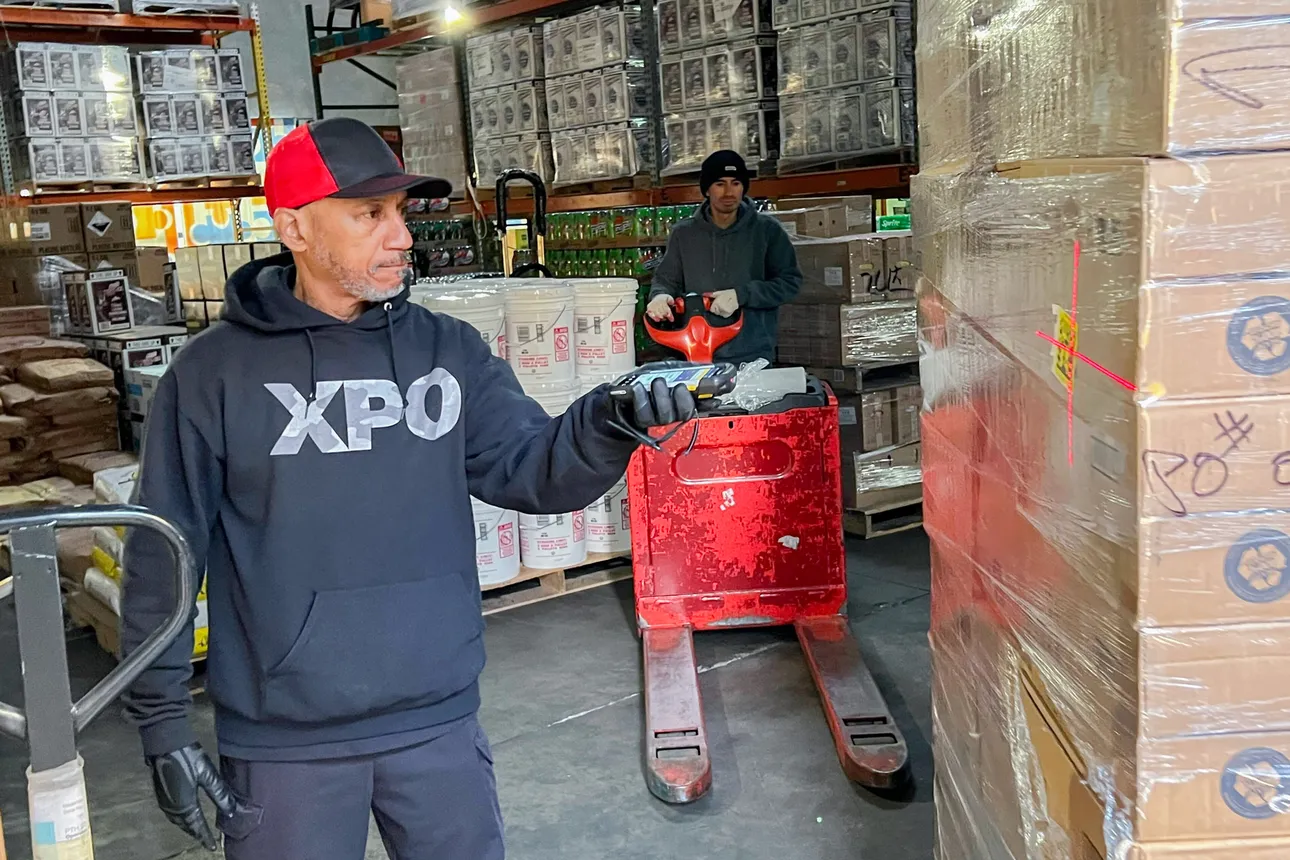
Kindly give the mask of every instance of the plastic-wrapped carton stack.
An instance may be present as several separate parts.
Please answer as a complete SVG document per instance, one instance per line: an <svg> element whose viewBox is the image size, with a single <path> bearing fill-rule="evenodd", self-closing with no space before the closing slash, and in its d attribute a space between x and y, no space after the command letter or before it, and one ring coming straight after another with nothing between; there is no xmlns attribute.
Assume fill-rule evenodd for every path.
<svg viewBox="0 0 1290 860"><path fill-rule="evenodd" d="M638 5L597 7L543 24L546 65L546 102L554 149L556 185L633 176L652 167L652 93L650 76L645 70L644 30Z"/></svg>
<svg viewBox="0 0 1290 860"><path fill-rule="evenodd" d="M912 235L907 232L872 233L873 198L861 196L781 202L774 214L793 239L803 284L794 302L780 309L777 356L780 363L802 365L830 384L839 399L844 471L843 482L846 505L855 510L916 495L919 476L916 308L914 300ZM881 367L877 380L869 372Z"/></svg>
<svg viewBox="0 0 1290 860"><path fill-rule="evenodd" d="M256 173L252 141L252 129L241 56L237 49L175 48L141 52L137 55L141 119L147 138L147 162L151 176L157 180L183 180L214 176L242 176Z"/></svg>
<svg viewBox="0 0 1290 860"><path fill-rule="evenodd" d="M471 37L466 41L466 51L475 164L479 185L489 187L505 169L522 168L536 172L548 184L554 180L549 126L547 122L542 28L530 24L497 32Z"/></svg>
<svg viewBox="0 0 1290 860"><path fill-rule="evenodd" d="M753 171L772 167L779 153L778 62L776 39L771 24L771 0L661 0L658 4L659 73L667 150L666 173L696 172L707 155L719 149L732 149L740 153Z"/></svg>
<svg viewBox="0 0 1290 860"><path fill-rule="evenodd" d="M0 80L4 81L2 101L17 181L39 186L95 182L130 183L144 180L138 138L140 126L135 107L129 57L124 46L20 42L0 56Z"/></svg>
<svg viewBox="0 0 1290 860"><path fill-rule="evenodd" d="M932 632L939 844L941 860L1104 857L1137 860L1267 860L1290 856L1290 336L1290 131L1284 69L1290 62L1290 26L1284 3L1262 0L1106 4L1087 1L965 3L934 4L920 10L918 72L923 164L913 189L921 268L924 506L933 548Z"/></svg>
<svg viewBox="0 0 1290 860"><path fill-rule="evenodd" d="M779 34L779 82L782 159L786 167L804 167L872 153L890 152L914 145L912 12L910 0L774 0L774 25Z"/></svg>
<svg viewBox="0 0 1290 860"><path fill-rule="evenodd" d="M451 182L455 196L463 195L467 186L466 137L456 50L452 47L426 51L400 60L396 67L403 158L406 170L417 174L441 177Z"/></svg>

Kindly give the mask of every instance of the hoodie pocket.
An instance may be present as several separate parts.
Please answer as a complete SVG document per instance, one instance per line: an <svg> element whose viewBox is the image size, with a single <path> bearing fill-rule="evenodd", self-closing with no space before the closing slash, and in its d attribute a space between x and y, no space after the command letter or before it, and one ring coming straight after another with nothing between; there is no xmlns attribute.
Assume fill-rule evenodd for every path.
<svg viewBox="0 0 1290 860"><path fill-rule="evenodd" d="M301 633L284 659L268 673L264 690L264 717L302 724L321 724L428 706L444 700L472 685L483 667L482 620L479 608L460 577L453 575L411 582L354 589L317 592Z"/></svg>

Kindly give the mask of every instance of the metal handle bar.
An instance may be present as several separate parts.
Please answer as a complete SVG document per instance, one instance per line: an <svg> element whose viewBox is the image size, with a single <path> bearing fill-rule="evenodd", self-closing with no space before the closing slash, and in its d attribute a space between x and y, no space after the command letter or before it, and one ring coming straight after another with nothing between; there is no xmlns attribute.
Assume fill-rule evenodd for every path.
<svg viewBox="0 0 1290 860"><path fill-rule="evenodd" d="M159 533L169 544L174 555L177 599L175 606L163 625L151 634L140 647L120 662L113 670L71 707L74 730L80 732L129 686L183 631L193 607L196 595L193 583L195 560L187 539L167 520L141 507L125 505L95 505L79 507L62 506L0 516L0 534L36 527L71 527L122 526L147 528ZM27 734L27 717L23 711L0 701L0 732L23 740Z"/></svg>

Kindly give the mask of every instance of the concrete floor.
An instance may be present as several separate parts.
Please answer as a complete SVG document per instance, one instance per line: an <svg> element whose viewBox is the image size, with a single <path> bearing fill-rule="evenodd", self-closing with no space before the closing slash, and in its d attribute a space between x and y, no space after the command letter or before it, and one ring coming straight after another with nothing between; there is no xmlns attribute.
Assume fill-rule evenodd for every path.
<svg viewBox="0 0 1290 860"><path fill-rule="evenodd" d="M484 675L482 721L492 740L510 857L519 860L621 860L694 857L715 860L928 860L934 834L928 645L929 561L926 537L918 530L848 546L851 589L850 616L864 653L909 743L915 782L902 798L881 798L849 784L839 769L811 680L792 634L781 629L699 634L696 643L715 779L711 794L690 806L672 808L653 799L644 785L640 750L643 721L640 652L633 628L630 583L624 582L490 617L487 627L489 663ZM80 744L86 766L97 860L163 860L213 857L190 843L157 812L135 733L113 707L88 730ZM25 816L25 750L12 740L0 739L0 806L11 860L31 858ZM0 605L0 701L21 699L12 600ZM74 693L80 693L112 665L91 638L80 636L70 643ZM204 742L215 748L210 704L199 699L195 719ZM366 857L386 858L375 838Z"/></svg>

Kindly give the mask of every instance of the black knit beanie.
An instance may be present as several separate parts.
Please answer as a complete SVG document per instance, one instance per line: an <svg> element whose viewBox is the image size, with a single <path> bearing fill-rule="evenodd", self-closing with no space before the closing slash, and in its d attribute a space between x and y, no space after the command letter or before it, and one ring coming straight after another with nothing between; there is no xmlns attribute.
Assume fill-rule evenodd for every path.
<svg viewBox="0 0 1290 860"><path fill-rule="evenodd" d="M700 183L701 191L706 198L710 186L715 182L724 178L734 178L741 182L746 196L748 192L751 180L751 175L742 157L737 153L730 150L719 150L708 156L701 166Z"/></svg>

